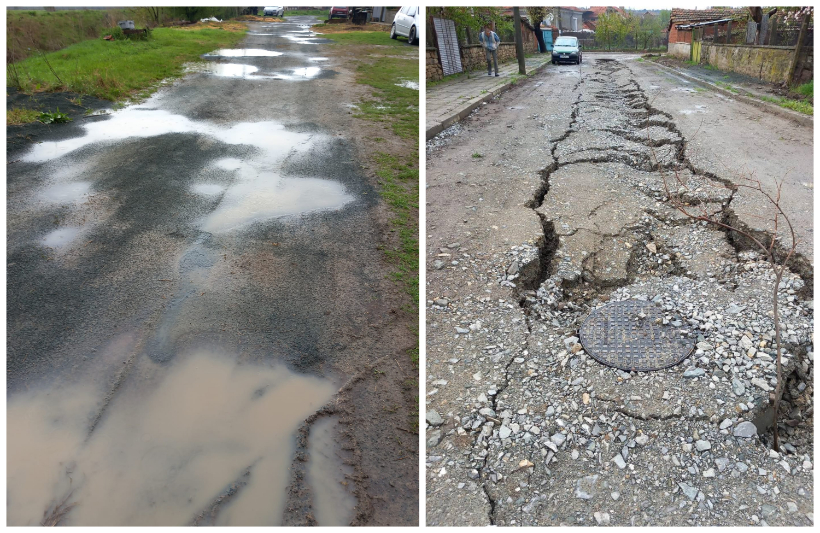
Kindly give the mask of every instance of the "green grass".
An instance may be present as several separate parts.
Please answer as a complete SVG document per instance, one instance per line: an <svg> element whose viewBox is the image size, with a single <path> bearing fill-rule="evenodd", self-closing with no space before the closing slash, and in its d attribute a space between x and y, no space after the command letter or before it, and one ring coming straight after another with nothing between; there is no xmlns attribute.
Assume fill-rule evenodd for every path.
<svg viewBox="0 0 820 533"><path fill-rule="evenodd" d="M797 93L810 98L813 98L813 80L809 82L801 85L796 88Z"/></svg>
<svg viewBox="0 0 820 533"><path fill-rule="evenodd" d="M126 8L116 8L108 10L79 10L48 12L44 11L29 11L7 10L6 33L7 61L19 61L34 55L39 55L40 49L46 52L59 50L82 41L99 37L101 30L119 20L135 18L127 13Z"/></svg>
<svg viewBox="0 0 820 533"><path fill-rule="evenodd" d="M476 152L472 154L472 158L481 158L484 156L481 154Z"/></svg>
<svg viewBox="0 0 820 533"><path fill-rule="evenodd" d="M416 81L418 77L418 62L411 56L407 59L387 58L378 58L371 63L365 61L357 68L357 82L374 88L374 99L361 102L357 117L380 122L388 122L397 136L404 138L418 139L419 101L420 91L396 85L404 80Z"/></svg>
<svg viewBox="0 0 820 533"><path fill-rule="evenodd" d="M725 89L733 93L734 94L740 94L739 90L738 90L734 87L728 83L727 83L719 81L715 82L715 84L720 87Z"/></svg>
<svg viewBox="0 0 820 533"><path fill-rule="evenodd" d="M698 66L699 64L698 62L689 60L685 60L683 63L690 66Z"/></svg>
<svg viewBox="0 0 820 533"><path fill-rule="evenodd" d="M391 275L392 279L402 284L406 292L413 300L414 310L418 308L419 300L419 280L418 276L419 260L418 230L419 186L418 153L415 149L410 156L402 160L393 155L381 152L374 153L373 158L377 166L376 174L379 179L380 195L390 207L394 215L391 221L391 232L397 232L398 246L384 251L389 260L395 265L396 269Z"/></svg>
<svg viewBox="0 0 820 533"><path fill-rule="evenodd" d="M376 31L372 32L364 31L354 31L343 33L331 33L323 34L322 37L330 39L340 43L348 44L371 45L398 46L407 46L406 40L396 39L390 39L389 32L383 31ZM314 25L313 28L317 31L321 33L321 25ZM416 78L418 75L418 65L416 65Z"/></svg>
<svg viewBox="0 0 820 533"><path fill-rule="evenodd" d="M327 18L329 14L329 10L284 10L284 16L314 16Z"/></svg>
<svg viewBox="0 0 820 533"><path fill-rule="evenodd" d="M41 112L36 110L21 108L13 108L11 109L7 109L7 125L20 125L35 122L39 117Z"/></svg>
<svg viewBox="0 0 820 533"><path fill-rule="evenodd" d="M705 69L715 71L719 70L716 66L709 64L707 64L703 66Z"/></svg>
<svg viewBox="0 0 820 533"><path fill-rule="evenodd" d="M761 96L760 99L769 102L774 103L782 107L786 108L808 115L813 115L813 105L809 102L805 100L793 100L785 98L781 98L765 96Z"/></svg>
<svg viewBox="0 0 820 533"><path fill-rule="evenodd" d="M7 85L16 88L18 79L24 92L67 90L115 101L137 96L146 98L160 80L181 76L184 63L198 60L200 55L221 47L230 47L243 39L245 30L233 32L219 29L181 30L169 28L158 28L153 31L153 38L147 41L106 41L99 39L85 41L56 52L45 54L46 61L41 57L32 57L17 63L7 66Z"/></svg>

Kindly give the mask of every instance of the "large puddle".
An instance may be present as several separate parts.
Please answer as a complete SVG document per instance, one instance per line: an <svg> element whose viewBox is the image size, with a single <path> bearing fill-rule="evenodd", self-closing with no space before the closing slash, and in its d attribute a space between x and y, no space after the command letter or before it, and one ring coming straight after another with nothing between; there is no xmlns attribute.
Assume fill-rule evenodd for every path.
<svg viewBox="0 0 820 533"><path fill-rule="evenodd" d="M186 65L186 71L191 72L204 72L219 76L227 77L246 78L258 72L258 67L250 65L235 63L205 62L207 63L197 63Z"/></svg>
<svg viewBox="0 0 820 533"><path fill-rule="evenodd" d="M36 525L60 520L60 525L188 525L207 515L215 525L280 525L294 447L294 433L304 419L324 405L337 390L329 380L295 374L281 366L239 365L227 357L202 352L176 363L159 380L148 377L132 381L117 395L91 437L86 440L89 425L106 391L100 386L66 386L44 391L30 391L12 396L7 403L7 525ZM323 464L331 477L341 469L332 463L334 456L332 439L322 453L332 462ZM325 509L333 509L337 498L331 498Z"/></svg>
<svg viewBox="0 0 820 533"><path fill-rule="evenodd" d="M263 49L220 49L203 55L203 57L274 57L283 55L283 52L271 51Z"/></svg>
<svg viewBox="0 0 820 533"><path fill-rule="evenodd" d="M109 119L83 125L85 136L66 140L36 144L22 159L39 162L55 159L92 145L116 142L131 138L141 138L173 133L194 133L214 138L227 144L255 146L261 153L244 161L234 158L220 159L215 164L216 168L235 173L235 182L224 190L225 194L213 212L201 220L203 230L211 232L224 232L265 220L320 211L340 209L355 199L340 182L310 176L295 178L280 176L277 166L289 155L307 152L315 147L315 142L322 135L288 131L283 124L272 122L240 123L230 127L222 127L204 122L198 122L161 110L137 106L113 114ZM47 236L44 245L57 248L67 244L75 236L65 229ZM46 192L53 200L82 196L85 184ZM193 192L205 195L219 195L222 191L210 183L193 185ZM314 76L321 70L317 67L308 67L294 72L293 78Z"/></svg>

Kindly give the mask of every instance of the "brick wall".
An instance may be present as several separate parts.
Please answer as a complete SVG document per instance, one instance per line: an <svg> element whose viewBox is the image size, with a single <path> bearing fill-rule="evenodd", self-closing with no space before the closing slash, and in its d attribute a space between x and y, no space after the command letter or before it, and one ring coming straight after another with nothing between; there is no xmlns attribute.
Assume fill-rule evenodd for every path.
<svg viewBox="0 0 820 533"><path fill-rule="evenodd" d="M439 62L437 49L433 47L426 47L426 80L437 81L443 79L443 71Z"/></svg>

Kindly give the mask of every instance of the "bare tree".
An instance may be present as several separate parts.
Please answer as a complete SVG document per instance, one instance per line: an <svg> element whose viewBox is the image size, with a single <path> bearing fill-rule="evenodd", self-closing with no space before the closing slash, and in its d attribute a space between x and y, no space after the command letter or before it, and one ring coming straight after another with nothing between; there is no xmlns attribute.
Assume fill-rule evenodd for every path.
<svg viewBox="0 0 820 533"><path fill-rule="evenodd" d="M774 396L770 398L774 412L773 449L779 452L779 441L777 420L780 401L783 389L782 360L782 348L778 299L778 292L781 280L796 249L798 242L791 222L781 206L781 193L782 181L775 181L776 193L773 195L764 188L759 180L746 176L741 177L740 182L729 188L735 190L744 189L759 193L767 207L761 211L771 213L764 216L771 225L764 231L753 231L731 224L722 215L724 210L710 211L705 201L692 205L684 199L693 192L677 170L673 170L675 189L670 188L671 179L658 163L663 180L666 196L673 207L691 219L706 222L727 231L737 233L756 246L767 260L774 274L775 278L772 294L773 315L776 345L776 367L777 383ZM777 249L778 235L783 232L789 248Z"/></svg>

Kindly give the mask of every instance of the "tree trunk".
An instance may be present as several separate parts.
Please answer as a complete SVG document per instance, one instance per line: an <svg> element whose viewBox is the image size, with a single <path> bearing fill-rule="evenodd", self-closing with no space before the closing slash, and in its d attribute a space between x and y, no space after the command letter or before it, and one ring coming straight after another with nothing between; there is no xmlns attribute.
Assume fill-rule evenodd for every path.
<svg viewBox="0 0 820 533"><path fill-rule="evenodd" d="M514 16L514 23L515 39L516 51L519 67L519 74L526 75L526 70L523 45L523 38L521 28L520 10L518 6L513 8Z"/></svg>

